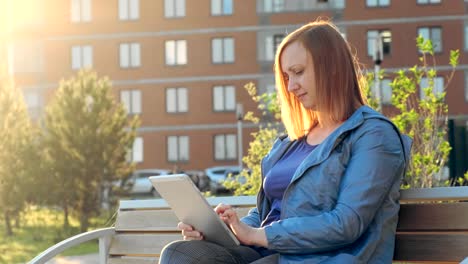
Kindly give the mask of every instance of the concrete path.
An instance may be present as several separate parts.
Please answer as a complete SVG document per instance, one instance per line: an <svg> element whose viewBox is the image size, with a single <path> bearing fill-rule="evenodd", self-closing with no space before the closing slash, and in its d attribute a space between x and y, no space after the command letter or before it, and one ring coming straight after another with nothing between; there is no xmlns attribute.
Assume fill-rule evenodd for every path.
<svg viewBox="0 0 468 264"><path fill-rule="evenodd" d="M98 254L96 253L94 254L85 255L79 256L57 257L47 262L47 264L99 264L98 258Z"/></svg>

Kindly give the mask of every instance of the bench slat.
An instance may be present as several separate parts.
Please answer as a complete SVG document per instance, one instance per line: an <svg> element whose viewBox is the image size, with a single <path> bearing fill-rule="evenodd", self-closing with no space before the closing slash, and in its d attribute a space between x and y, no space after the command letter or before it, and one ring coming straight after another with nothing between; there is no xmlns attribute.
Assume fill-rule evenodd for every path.
<svg viewBox="0 0 468 264"><path fill-rule="evenodd" d="M109 258L107 262L107 264L153 264L158 263L159 258L157 257L128 257L124 256L126 257L119 257Z"/></svg>
<svg viewBox="0 0 468 264"><path fill-rule="evenodd" d="M401 196L401 202L431 201L448 201L450 200L455 201L468 200L468 186L460 186L456 187L446 187L424 188L416 188L410 189L400 190Z"/></svg>
<svg viewBox="0 0 468 264"><path fill-rule="evenodd" d="M150 257L158 257L163 247L170 242L183 239L179 231L178 233L168 233L170 234L162 233L138 234L117 234L113 237L109 251L109 255L136 255Z"/></svg>
<svg viewBox="0 0 468 264"><path fill-rule="evenodd" d="M139 231L137 230L146 231L169 230L177 230L177 223L179 222L177 218L173 212L169 210L140 210L136 211L119 211L116 223L115 228L117 232L122 231Z"/></svg>
<svg viewBox="0 0 468 264"><path fill-rule="evenodd" d="M119 206L120 210L146 209L158 208L163 209L170 209L167 203L164 199L150 199L146 200L121 200ZM252 207L256 205L256 196L222 196L218 197L208 197L207 200L210 205L215 206L220 203L229 204L235 206L243 206Z"/></svg>
<svg viewBox="0 0 468 264"><path fill-rule="evenodd" d="M461 262L468 254L468 233L462 234L419 234L415 233L413 234L397 234L396 239L396 243L394 256L394 260L399 261L446 261Z"/></svg>
<svg viewBox="0 0 468 264"><path fill-rule="evenodd" d="M169 210L140 210L132 211L129 210L125 211L120 211L117 218L116 226L115 228L117 232L122 231L177 231L177 225L179 221L173 212ZM239 208L235 208L239 216L242 217L246 215L250 209L246 207Z"/></svg>
<svg viewBox="0 0 468 264"><path fill-rule="evenodd" d="M462 231L464 230L468 231L468 202L461 202L459 203L449 203L427 204L402 204L400 210L399 216L400 215L397 229L400 231L431 230L458 230Z"/></svg>

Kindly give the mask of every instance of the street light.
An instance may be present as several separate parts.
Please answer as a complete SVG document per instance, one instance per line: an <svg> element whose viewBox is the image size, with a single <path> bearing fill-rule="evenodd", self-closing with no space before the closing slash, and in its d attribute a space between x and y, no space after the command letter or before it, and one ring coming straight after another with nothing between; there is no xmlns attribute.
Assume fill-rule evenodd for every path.
<svg viewBox="0 0 468 264"><path fill-rule="evenodd" d="M243 156L243 146L242 133L242 129L243 111L243 105L239 103L236 106L237 129L237 133L238 153L238 165L240 170L244 169L243 168L242 158Z"/></svg>
<svg viewBox="0 0 468 264"><path fill-rule="evenodd" d="M382 63L383 59L383 50L382 37L380 33L379 33L374 40L374 46L373 59L374 63L375 79L375 88L374 86L375 93L378 103L378 111L382 111L382 92L381 90L379 74L380 70L380 64Z"/></svg>

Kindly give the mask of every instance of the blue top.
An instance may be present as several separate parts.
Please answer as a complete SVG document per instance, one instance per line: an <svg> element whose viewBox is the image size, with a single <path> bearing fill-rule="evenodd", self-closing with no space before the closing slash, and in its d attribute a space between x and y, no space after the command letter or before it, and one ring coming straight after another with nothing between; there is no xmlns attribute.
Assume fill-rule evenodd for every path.
<svg viewBox="0 0 468 264"><path fill-rule="evenodd" d="M266 218L261 225L262 227L280 219L281 209L281 204L284 192L289 184L296 170L302 162L318 145L309 145L306 141L306 137L303 137L297 144L293 145L289 151L278 161L266 175L263 185L265 194L271 205L270 211Z"/></svg>

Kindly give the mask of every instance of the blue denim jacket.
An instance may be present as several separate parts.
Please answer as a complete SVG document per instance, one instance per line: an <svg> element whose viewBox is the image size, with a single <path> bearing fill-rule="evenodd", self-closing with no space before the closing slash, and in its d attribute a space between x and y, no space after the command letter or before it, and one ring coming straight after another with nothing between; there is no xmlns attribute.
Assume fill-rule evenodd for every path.
<svg viewBox="0 0 468 264"><path fill-rule="evenodd" d="M284 194L282 205L281 219L265 227L269 249L280 252L280 263L391 263L393 257L395 236L399 207L399 188L409 157L411 142L409 138L400 134L394 124L381 114L366 106L362 106L324 141L306 157L296 170L292 179ZM251 226L258 227L271 209L262 187L258 193L257 204L242 221ZM262 178L295 141L291 141L285 136L275 142L272 149L262 162Z"/></svg>

